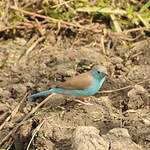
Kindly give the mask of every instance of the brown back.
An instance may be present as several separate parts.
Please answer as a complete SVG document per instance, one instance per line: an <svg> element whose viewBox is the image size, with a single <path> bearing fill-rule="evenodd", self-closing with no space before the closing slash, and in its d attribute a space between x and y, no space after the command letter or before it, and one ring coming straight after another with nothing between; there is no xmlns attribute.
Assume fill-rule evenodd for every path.
<svg viewBox="0 0 150 150"><path fill-rule="evenodd" d="M93 80L93 78L90 73L91 72L86 72L88 73L84 73L79 75L65 81L66 82L61 82L55 83L50 87L57 87L67 89L83 89L88 88L91 84Z"/></svg>

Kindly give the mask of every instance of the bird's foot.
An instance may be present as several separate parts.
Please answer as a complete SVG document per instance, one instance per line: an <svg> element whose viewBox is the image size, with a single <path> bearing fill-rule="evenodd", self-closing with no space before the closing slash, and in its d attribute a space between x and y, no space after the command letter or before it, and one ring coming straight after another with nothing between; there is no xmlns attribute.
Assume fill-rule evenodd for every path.
<svg viewBox="0 0 150 150"><path fill-rule="evenodd" d="M75 99L75 101L81 104L86 105L93 105L93 104L88 102L84 99L78 100L80 99Z"/></svg>

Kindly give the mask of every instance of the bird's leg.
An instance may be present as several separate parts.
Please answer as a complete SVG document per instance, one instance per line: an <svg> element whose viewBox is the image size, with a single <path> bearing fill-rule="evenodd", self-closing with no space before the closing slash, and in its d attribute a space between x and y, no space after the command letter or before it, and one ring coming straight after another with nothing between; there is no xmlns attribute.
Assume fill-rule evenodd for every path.
<svg viewBox="0 0 150 150"><path fill-rule="evenodd" d="M84 97L80 97L77 99L75 99L75 101L81 103L79 104L89 105L93 105L93 104L86 101L85 99L87 99L87 96L86 98Z"/></svg>

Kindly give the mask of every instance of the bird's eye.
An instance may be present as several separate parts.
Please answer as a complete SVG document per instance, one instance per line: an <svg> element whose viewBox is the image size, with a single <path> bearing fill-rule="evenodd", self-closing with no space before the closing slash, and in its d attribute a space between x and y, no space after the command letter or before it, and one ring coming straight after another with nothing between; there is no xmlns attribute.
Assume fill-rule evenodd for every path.
<svg viewBox="0 0 150 150"><path fill-rule="evenodd" d="M97 71L98 74L100 74L100 71Z"/></svg>

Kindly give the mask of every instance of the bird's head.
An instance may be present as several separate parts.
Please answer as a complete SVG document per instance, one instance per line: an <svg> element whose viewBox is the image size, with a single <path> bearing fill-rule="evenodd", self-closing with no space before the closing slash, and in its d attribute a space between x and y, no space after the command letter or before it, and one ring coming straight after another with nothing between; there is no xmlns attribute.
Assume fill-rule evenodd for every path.
<svg viewBox="0 0 150 150"><path fill-rule="evenodd" d="M91 71L91 72L94 77L94 78L102 80L101 79L108 75L106 67L100 66L94 66Z"/></svg>

